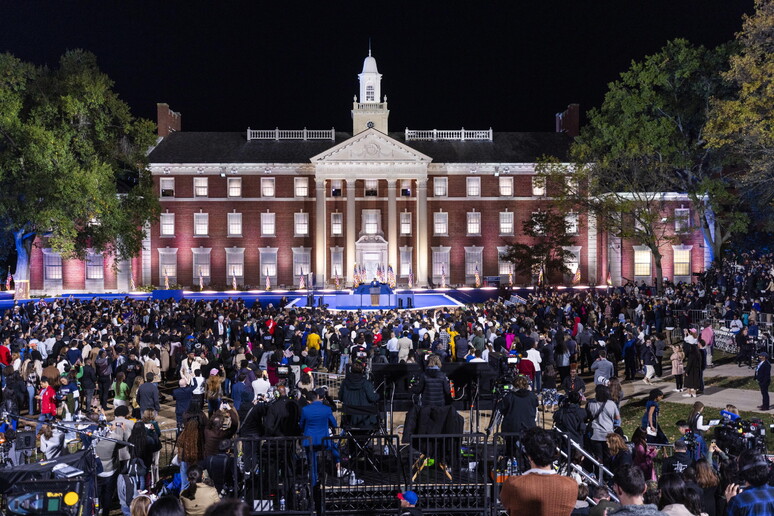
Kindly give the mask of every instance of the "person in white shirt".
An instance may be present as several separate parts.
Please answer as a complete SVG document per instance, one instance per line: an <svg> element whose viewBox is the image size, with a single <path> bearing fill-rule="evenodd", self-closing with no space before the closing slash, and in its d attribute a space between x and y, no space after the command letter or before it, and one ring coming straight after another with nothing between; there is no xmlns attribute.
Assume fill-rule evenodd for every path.
<svg viewBox="0 0 774 516"><path fill-rule="evenodd" d="M394 364L398 363L399 344L394 332L390 332L390 338L387 342L386 347L389 354L389 363Z"/></svg>
<svg viewBox="0 0 774 516"><path fill-rule="evenodd" d="M540 365L542 361L541 355L537 348L539 342L535 341L533 344L532 348L527 351L527 359L533 362L534 367L535 371L534 386L536 392L541 392L542 384L542 374Z"/></svg>
<svg viewBox="0 0 774 516"><path fill-rule="evenodd" d="M258 400L259 396L267 397L271 385L268 379L268 375L266 371L263 371L260 377L253 381L251 384L254 394L254 400Z"/></svg>

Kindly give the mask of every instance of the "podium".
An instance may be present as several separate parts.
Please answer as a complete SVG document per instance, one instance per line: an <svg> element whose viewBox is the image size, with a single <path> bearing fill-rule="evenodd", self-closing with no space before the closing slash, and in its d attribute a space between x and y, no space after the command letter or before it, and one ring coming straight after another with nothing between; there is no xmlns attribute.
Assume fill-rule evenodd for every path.
<svg viewBox="0 0 774 516"><path fill-rule="evenodd" d="M376 286L369 289L370 292L371 306L375 307L380 305L381 286Z"/></svg>

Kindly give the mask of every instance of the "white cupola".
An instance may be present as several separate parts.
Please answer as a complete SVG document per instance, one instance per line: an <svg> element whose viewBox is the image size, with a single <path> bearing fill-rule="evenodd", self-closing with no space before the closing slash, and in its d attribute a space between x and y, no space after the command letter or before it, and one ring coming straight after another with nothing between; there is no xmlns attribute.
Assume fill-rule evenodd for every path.
<svg viewBox="0 0 774 516"><path fill-rule="evenodd" d="M386 97L380 103L381 93L381 80L382 76L378 71L376 60L372 55L369 44L369 52L364 61L362 71L358 76L360 87L360 95L353 104L352 116L353 120L353 135L369 128L374 128L386 134L388 130L388 113Z"/></svg>

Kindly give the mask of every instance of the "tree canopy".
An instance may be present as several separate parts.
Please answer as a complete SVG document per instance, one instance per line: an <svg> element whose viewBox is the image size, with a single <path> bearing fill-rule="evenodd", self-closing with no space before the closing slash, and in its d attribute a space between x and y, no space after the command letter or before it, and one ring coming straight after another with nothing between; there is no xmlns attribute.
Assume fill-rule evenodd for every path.
<svg viewBox="0 0 774 516"><path fill-rule="evenodd" d="M153 193L151 176L146 166L146 152L155 142L155 125L150 121L133 117L128 107L113 90L113 82L99 69L94 54L75 49L62 55L56 70L23 62L10 54L0 54L0 202L0 227L14 237L18 257L14 280L24 288L29 276L29 254L35 239L43 235L48 239L46 245L66 258L83 256L88 249L113 255L119 259L129 258L142 250L143 224L157 216L159 204Z"/></svg>

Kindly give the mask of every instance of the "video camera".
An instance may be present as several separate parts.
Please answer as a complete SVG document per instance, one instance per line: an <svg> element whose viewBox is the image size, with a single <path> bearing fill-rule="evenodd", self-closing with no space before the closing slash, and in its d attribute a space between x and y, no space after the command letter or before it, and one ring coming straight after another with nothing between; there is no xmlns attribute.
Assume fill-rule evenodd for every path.
<svg viewBox="0 0 774 516"><path fill-rule="evenodd" d="M734 420L724 420L719 426L715 427L714 435L716 444L723 450L730 455L737 456L747 449L759 451L766 454L766 427L764 423L761 419L754 418L749 420L740 419Z"/></svg>

